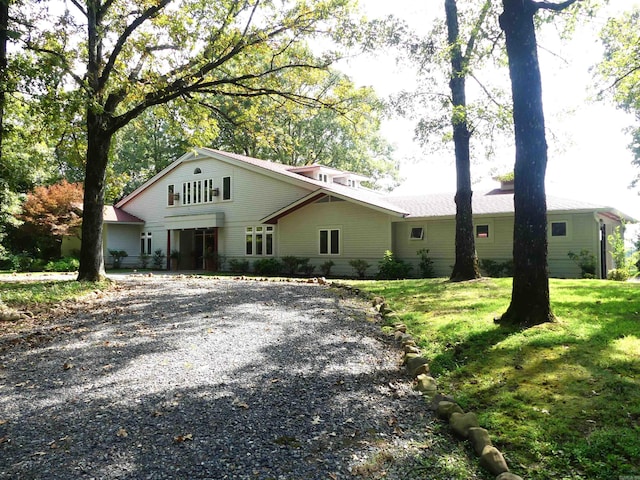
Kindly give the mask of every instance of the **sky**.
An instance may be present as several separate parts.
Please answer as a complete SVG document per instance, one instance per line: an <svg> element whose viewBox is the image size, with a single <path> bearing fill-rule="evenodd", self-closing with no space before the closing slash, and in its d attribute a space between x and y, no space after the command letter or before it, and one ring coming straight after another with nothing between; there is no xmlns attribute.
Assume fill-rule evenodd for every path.
<svg viewBox="0 0 640 480"><path fill-rule="evenodd" d="M627 147L632 138L624 130L634 124L634 118L610 104L591 100L595 94L594 79L589 70L601 58L602 48L598 42L597 32L609 16L639 4L640 0L611 0L611 5L599 13L591 25L578 27L571 41L560 43L552 27L538 34L539 54L543 88L543 97L549 154L546 179L547 193L613 207L640 220L640 197L637 189L628 189L630 182L640 172L631 165L632 155ZM413 122L398 117L384 121L382 133L396 149L396 159L401 161L400 175L405 181L394 191L404 194L455 192L455 169L453 155L445 152L434 155L424 152L413 138ZM371 86L384 98L412 85L415 75L409 70L399 67L390 53L380 51L377 55L357 58L345 62L341 68L347 72L358 86ZM404 19L412 26L426 32L436 15L444 11L444 0L360 0L360 7L370 19L393 14ZM512 169L515 154L513 149L504 147L492 164L485 161L473 166L474 192L488 191L497 185L490 177L490 170L498 164L508 171Z"/></svg>

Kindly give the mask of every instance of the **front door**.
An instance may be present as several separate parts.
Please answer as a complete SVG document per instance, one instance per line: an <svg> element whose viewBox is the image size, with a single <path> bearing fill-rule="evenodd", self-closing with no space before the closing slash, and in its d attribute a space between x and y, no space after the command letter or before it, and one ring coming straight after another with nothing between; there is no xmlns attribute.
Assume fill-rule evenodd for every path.
<svg viewBox="0 0 640 480"><path fill-rule="evenodd" d="M194 242L193 251L194 263L193 268L196 269L216 270L217 266L217 232L215 228L214 229L200 230L196 230L194 236Z"/></svg>

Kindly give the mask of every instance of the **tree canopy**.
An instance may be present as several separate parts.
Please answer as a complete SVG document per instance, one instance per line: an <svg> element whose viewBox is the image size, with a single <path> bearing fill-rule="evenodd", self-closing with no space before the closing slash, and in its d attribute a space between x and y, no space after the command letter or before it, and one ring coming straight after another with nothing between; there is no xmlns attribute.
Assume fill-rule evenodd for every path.
<svg viewBox="0 0 640 480"><path fill-rule="evenodd" d="M57 16L49 13L43 5L33 2L24 10L33 18L22 23L28 31L23 37L25 46L59 75L56 93L70 118L83 118L86 145L84 159L84 200L79 280L96 280L104 276L104 261L102 257L102 213L107 185L106 181L112 146L115 134L150 108L174 102L208 106L215 110L223 98L239 100L261 97L269 97L296 104L329 107L340 110L342 99L337 100L322 89L313 89L308 93L293 89L281 79L291 72L310 77L327 72L327 68L336 57L336 53L315 54L304 44L305 40L322 36L336 39L347 35L349 31L341 28L349 18L352 7L350 0L328 0L273 2L227 0L211 3L189 0L178 3L167 0L151 3L135 0L88 0L83 2L73 0L73 12L65 9Z"/></svg>
<svg viewBox="0 0 640 480"><path fill-rule="evenodd" d="M640 7L636 7L617 18L610 19L602 30L600 35L604 48L604 57L597 67L597 72L601 81L604 96L609 96L618 107L634 115L637 123L635 126L629 127L632 138L629 146L634 156L633 163L640 168ZM632 185L637 186L640 181L640 174L632 181Z"/></svg>

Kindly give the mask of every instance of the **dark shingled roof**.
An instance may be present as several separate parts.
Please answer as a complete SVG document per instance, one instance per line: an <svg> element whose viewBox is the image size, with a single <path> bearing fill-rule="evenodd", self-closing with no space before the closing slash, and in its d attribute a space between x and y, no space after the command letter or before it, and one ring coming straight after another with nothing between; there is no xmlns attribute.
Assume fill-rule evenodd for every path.
<svg viewBox="0 0 640 480"><path fill-rule="evenodd" d="M415 196L388 196L386 201L399 207L408 213L408 217L435 217L456 216L456 207L453 193L449 193ZM491 214L504 214L513 213L514 209L513 201L514 193L498 193L494 191L486 193L474 193L472 207L474 215ZM631 218L607 206L594 204L578 200L568 199L547 195L547 211L552 212L577 211L601 211L614 212L630 220Z"/></svg>

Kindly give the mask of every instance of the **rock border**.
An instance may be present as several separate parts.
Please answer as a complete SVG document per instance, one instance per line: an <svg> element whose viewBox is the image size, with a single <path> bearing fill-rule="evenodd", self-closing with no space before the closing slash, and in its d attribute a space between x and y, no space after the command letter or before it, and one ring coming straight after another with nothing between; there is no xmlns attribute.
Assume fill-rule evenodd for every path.
<svg viewBox="0 0 640 480"><path fill-rule="evenodd" d="M423 356L413 336L407 333L407 328L406 324L398 322L393 325L392 336L400 343L404 351L403 364L410 376L414 378L414 388L420 392L429 403L429 408L435 413L436 417L448 423L454 436L463 441L468 441L479 460L480 465L487 471L496 476L494 480L523 480L521 476L511 473L503 454L493 445L488 431L479 425L476 413L472 412L464 412L451 396L438 392L436 379L430 375L429 360ZM392 320L397 316L390 308L383 297L364 294L371 304L384 320ZM331 286L344 289L357 295L361 293L359 289L336 282L331 282Z"/></svg>

